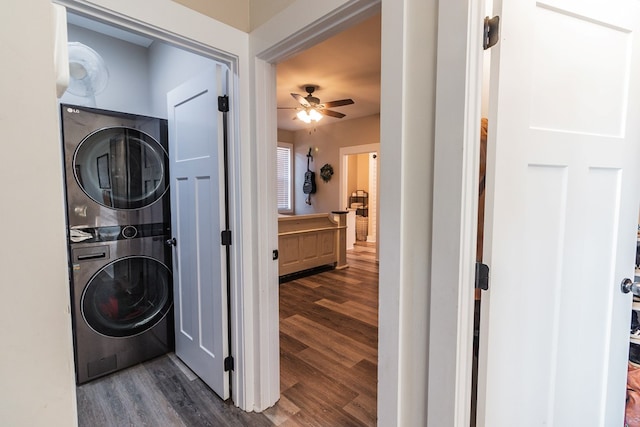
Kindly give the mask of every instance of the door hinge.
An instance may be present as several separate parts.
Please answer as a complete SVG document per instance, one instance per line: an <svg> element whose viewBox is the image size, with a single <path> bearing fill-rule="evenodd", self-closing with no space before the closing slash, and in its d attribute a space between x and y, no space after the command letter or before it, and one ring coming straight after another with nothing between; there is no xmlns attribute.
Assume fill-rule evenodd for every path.
<svg viewBox="0 0 640 427"><path fill-rule="evenodd" d="M499 23L500 19L499 16L494 16L492 19L487 16L484 20L483 48L485 50L489 49L497 43L499 39Z"/></svg>
<svg viewBox="0 0 640 427"><path fill-rule="evenodd" d="M221 244L224 246L230 246L232 243L232 237L231 230L223 230L221 233Z"/></svg>
<svg viewBox="0 0 640 427"><path fill-rule="evenodd" d="M476 262L475 277L475 288L477 289L488 290L489 284L489 268L487 265L480 262Z"/></svg>
<svg viewBox="0 0 640 427"><path fill-rule="evenodd" d="M225 372L234 370L234 360L232 356L229 356L224 359L224 370Z"/></svg>
<svg viewBox="0 0 640 427"><path fill-rule="evenodd" d="M219 96L218 99L218 110L221 112L228 112L229 110L229 99L227 95L223 95L225 96Z"/></svg>

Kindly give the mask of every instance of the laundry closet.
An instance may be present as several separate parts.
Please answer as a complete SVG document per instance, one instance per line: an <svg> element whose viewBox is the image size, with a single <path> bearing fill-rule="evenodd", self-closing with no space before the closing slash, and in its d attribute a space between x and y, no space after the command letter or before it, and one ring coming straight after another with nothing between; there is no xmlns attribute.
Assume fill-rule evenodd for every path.
<svg viewBox="0 0 640 427"><path fill-rule="evenodd" d="M81 384L174 350L174 301L172 256L175 242L171 228L170 177L167 93L198 75L201 70L223 67L210 59L76 15L68 14L68 43L70 78L69 86L60 99L60 109L65 171L69 258L72 282L70 287L77 383Z"/></svg>

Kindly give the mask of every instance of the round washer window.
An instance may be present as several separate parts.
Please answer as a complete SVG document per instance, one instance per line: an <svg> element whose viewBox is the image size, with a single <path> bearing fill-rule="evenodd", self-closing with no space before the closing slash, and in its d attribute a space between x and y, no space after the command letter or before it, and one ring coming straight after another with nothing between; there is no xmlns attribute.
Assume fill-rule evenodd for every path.
<svg viewBox="0 0 640 427"><path fill-rule="evenodd" d="M123 127L111 127L94 132L81 141L75 153L73 162L76 181L85 193L96 202L104 206L117 209L140 209L153 203L162 197L168 187L168 157L163 147L149 135L134 129Z"/></svg>
<svg viewBox="0 0 640 427"><path fill-rule="evenodd" d="M93 276L83 291L81 301L82 315L89 326L97 332L103 335L113 337L127 337L139 334L153 327L167 314L172 305L171 292L172 284L170 270L161 263L151 258L137 256L122 258L105 266Z"/></svg>

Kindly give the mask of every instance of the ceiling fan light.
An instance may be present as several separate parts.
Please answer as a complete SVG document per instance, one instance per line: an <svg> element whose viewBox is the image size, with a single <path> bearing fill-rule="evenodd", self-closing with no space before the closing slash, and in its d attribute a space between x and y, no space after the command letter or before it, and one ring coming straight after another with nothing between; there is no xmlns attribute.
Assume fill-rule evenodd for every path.
<svg viewBox="0 0 640 427"><path fill-rule="evenodd" d="M308 111L302 110L297 113L298 120L299 119L305 123L309 124L311 122L311 118L307 112Z"/></svg>
<svg viewBox="0 0 640 427"><path fill-rule="evenodd" d="M313 120L317 122L322 119L323 116L316 110L315 109L311 109L308 114L311 120Z"/></svg>

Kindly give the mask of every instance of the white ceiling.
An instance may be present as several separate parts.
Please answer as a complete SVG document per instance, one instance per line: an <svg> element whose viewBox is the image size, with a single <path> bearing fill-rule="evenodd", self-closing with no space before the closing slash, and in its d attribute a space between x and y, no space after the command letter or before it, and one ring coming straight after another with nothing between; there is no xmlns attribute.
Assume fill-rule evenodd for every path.
<svg viewBox="0 0 640 427"><path fill-rule="evenodd" d="M380 103L381 33L380 29L381 19L379 14L311 48L277 65L277 107L295 107L301 105L289 94L294 93L306 96L303 86L311 84L320 87L312 94L319 98L321 103L348 98L354 99L355 103L347 106L330 108L347 115L341 119L326 116L314 126L319 126L380 113ZM278 128L289 130L306 129L315 125L305 123L299 120L294 120L296 109L278 109Z"/></svg>
<svg viewBox="0 0 640 427"><path fill-rule="evenodd" d="M67 23L84 28L119 39L147 48L153 43L153 40L143 36L109 25L78 15L68 12L67 15Z"/></svg>

